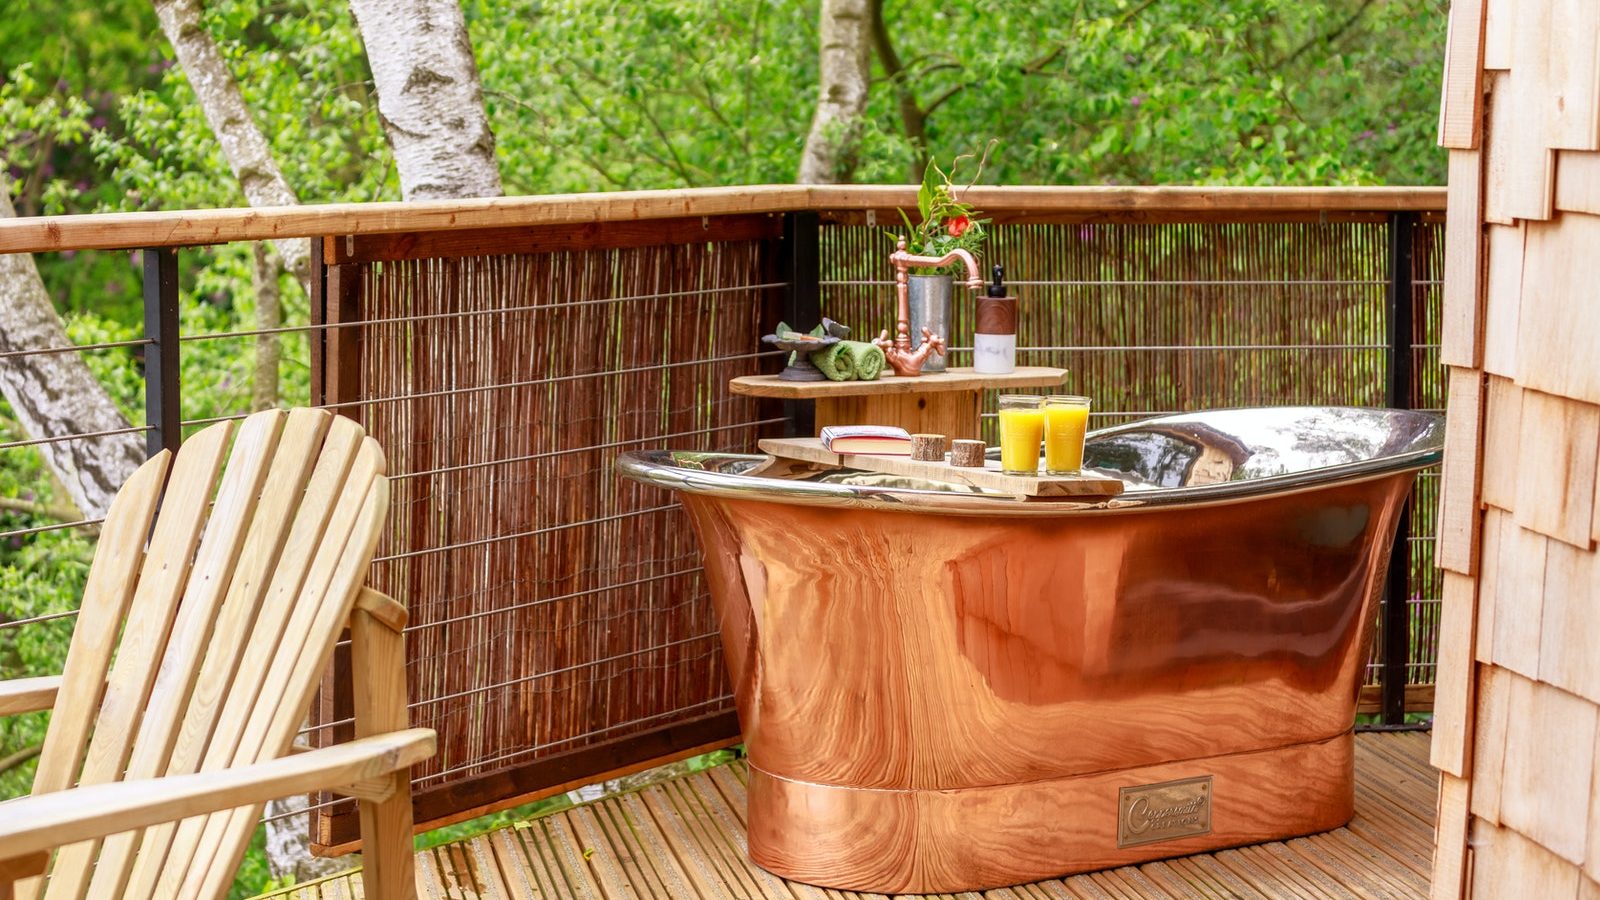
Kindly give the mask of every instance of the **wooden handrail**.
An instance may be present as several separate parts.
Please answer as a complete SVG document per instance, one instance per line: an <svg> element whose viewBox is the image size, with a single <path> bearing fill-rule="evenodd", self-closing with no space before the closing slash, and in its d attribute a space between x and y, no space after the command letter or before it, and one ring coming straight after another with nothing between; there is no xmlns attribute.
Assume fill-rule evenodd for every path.
<svg viewBox="0 0 1600 900"><path fill-rule="evenodd" d="M202 245L238 241L454 229L566 224L814 210L856 211L915 207L916 187L907 185L762 185L671 190L512 197L473 200L365 203L94 214L0 219L0 253ZM1071 214L1092 212L1203 213L1444 211L1446 189L1430 187L1144 187L978 186L964 192L964 199L986 212Z"/></svg>

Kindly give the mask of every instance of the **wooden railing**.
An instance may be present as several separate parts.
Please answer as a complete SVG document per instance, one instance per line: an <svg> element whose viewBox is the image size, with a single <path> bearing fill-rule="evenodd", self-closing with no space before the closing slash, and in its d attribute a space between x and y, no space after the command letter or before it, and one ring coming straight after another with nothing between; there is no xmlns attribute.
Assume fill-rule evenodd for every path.
<svg viewBox="0 0 1600 900"><path fill-rule="evenodd" d="M441 755L415 772L418 823L439 825L738 740L712 615L687 522L668 497L616 480L609 464L617 451L650 446L743 450L805 413L729 394L727 379L778 365L756 339L778 319L808 324L825 312L871 333L888 324L886 233L916 200L910 187L772 186L451 202L116 214L0 221L0 253L142 247L160 265L177 266L175 248L220 242L313 239L312 320L287 328L310 339L314 402L359 419L386 446L396 487L394 514L372 578L411 608L408 642L413 724L439 728ZM1095 395L1102 424L1167 410L1276 402L1442 405L1435 355L1443 189L976 188L966 197L996 221L985 256L1004 262L1024 295L1020 361L1069 367L1077 390ZM1427 705L1437 604L1430 545L1436 478L1425 474L1391 582L1365 708L1394 724ZM176 277L151 279L145 361L152 446L174 446L187 426L175 367L178 335ZM339 659L307 733L319 743L344 739L350 721ZM354 822L337 800L322 798L314 837L326 852L348 848ZM954 359L959 364L971 323L958 303Z"/></svg>

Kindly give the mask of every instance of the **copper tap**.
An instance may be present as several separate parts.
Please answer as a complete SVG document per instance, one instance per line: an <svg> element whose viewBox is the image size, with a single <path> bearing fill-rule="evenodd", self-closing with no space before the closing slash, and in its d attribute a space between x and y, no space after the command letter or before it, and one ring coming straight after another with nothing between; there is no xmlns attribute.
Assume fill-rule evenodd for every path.
<svg viewBox="0 0 1600 900"><path fill-rule="evenodd" d="M943 267L956 260L962 261L968 273L967 286L976 292L983 288L983 279L975 259L969 251L958 248L939 258L914 255L908 252L906 239L902 237L888 259L896 270L897 316L896 336L891 342L886 329L872 342L883 350L891 367L897 376L918 376L924 363L933 352L942 355L946 352L945 336L932 334L926 327L921 329L922 344L914 350L910 333L909 318L909 268L913 266L931 268Z"/></svg>

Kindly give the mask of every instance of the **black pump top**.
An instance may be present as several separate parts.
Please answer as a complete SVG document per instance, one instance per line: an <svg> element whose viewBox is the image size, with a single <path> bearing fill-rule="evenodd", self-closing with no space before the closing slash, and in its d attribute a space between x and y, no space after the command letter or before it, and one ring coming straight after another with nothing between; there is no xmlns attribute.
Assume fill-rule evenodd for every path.
<svg viewBox="0 0 1600 900"><path fill-rule="evenodd" d="M1004 270L1003 266L997 264L992 267L992 282L988 287L987 296L992 297L1007 297L1006 287L1003 282L1004 276Z"/></svg>

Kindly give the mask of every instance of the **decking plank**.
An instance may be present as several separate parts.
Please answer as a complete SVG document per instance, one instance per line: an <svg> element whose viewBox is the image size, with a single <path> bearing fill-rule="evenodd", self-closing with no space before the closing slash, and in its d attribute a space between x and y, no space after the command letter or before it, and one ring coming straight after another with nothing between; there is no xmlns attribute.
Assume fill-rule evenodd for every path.
<svg viewBox="0 0 1600 900"><path fill-rule="evenodd" d="M1130 884L1129 886L1115 871L1100 871L1102 872L1089 873L1088 877L1095 885L1117 900L1140 900Z"/></svg>
<svg viewBox="0 0 1600 900"><path fill-rule="evenodd" d="M553 869L548 855L544 852L542 835L533 830L536 820L520 824L512 830L517 843L520 847L522 860L527 866L526 872L535 886L536 896L549 897L561 896L561 886L558 873Z"/></svg>
<svg viewBox="0 0 1600 900"><path fill-rule="evenodd" d="M1307 860L1324 871L1355 896L1372 900L1386 900L1403 894L1384 880L1364 870L1364 866L1340 852L1337 845L1330 846L1310 838L1300 838L1289 841L1286 847L1301 860Z"/></svg>
<svg viewBox="0 0 1600 900"><path fill-rule="evenodd" d="M1166 862L1172 869L1186 879L1192 890L1203 896L1227 900L1235 895L1229 892L1226 885L1220 883L1196 863L1199 857L1175 858Z"/></svg>
<svg viewBox="0 0 1600 900"><path fill-rule="evenodd" d="M543 828L543 838L552 851L554 862L562 874L564 883L576 896L601 897L601 888L594 868L590 863L593 854L585 855L583 846L567 828L565 821L558 817L551 816L536 820Z"/></svg>
<svg viewBox="0 0 1600 900"><path fill-rule="evenodd" d="M1320 896L1291 876L1287 877L1269 871L1255 860L1247 857L1237 849L1222 851L1214 855L1218 863L1228 867L1238 877L1251 886L1259 893L1265 893L1262 886L1270 885L1276 894L1286 900L1320 900Z"/></svg>
<svg viewBox="0 0 1600 900"><path fill-rule="evenodd" d="M1330 900L1344 895L1332 880L1313 866L1290 866L1280 857L1262 846L1238 847L1239 854L1269 876L1269 880L1261 883L1265 886L1292 885L1316 900Z"/></svg>
<svg viewBox="0 0 1600 900"><path fill-rule="evenodd" d="M1371 776L1375 777L1383 792L1394 808L1408 811L1431 827L1437 795L1437 777L1427 781L1411 769L1395 762L1385 755L1375 752L1364 753L1358 750L1357 766L1365 765Z"/></svg>
<svg viewBox="0 0 1600 900"><path fill-rule="evenodd" d="M591 858L596 864L597 874L606 898L653 900L666 900L660 881L647 861L640 859L637 845L621 836L615 827L608 802L602 802L562 814L578 837L587 846L596 850Z"/></svg>
<svg viewBox="0 0 1600 900"><path fill-rule="evenodd" d="M1187 898L1195 894L1188 878L1175 870L1164 861L1159 861L1141 866L1142 873L1158 886L1159 893L1153 891L1149 896L1159 897Z"/></svg>
<svg viewBox="0 0 1600 900"><path fill-rule="evenodd" d="M1212 854L1188 857L1189 862L1207 877L1210 883L1219 886L1225 897L1260 898L1260 900L1270 900L1270 898L1249 882L1241 878L1229 867L1225 865Z"/></svg>
<svg viewBox="0 0 1600 900"><path fill-rule="evenodd" d="M707 778L694 783L694 794L715 818L720 829L722 839L740 861L746 864L761 883L768 896L780 900L827 900L823 890L815 886L786 881L749 863L745 815L746 807L742 785L734 790L737 781L717 767L706 772ZM998 895L990 899L984 895L972 894L973 900L1027 900Z"/></svg>
<svg viewBox="0 0 1600 900"><path fill-rule="evenodd" d="M698 825L707 843L723 861L729 870L735 871L754 888L756 897L774 900L800 900L801 894L792 887L791 883L756 866L749 860L743 824L721 800L721 796L709 778L685 779L664 784L667 794L677 803L689 822Z"/></svg>
<svg viewBox="0 0 1600 900"><path fill-rule="evenodd" d="M1080 900L1116 900L1110 894L1096 884L1090 875L1079 875L1065 879L1061 883L1067 890L1071 896Z"/></svg>
<svg viewBox="0 0 1600 900"><path fill-rule="evenodd" d="M419 896L430 898L504 897L513 900L884 900L888 898L785 881L749 862L746 829L748 766L738 759L710 770L674 777L627 794L606 798L417 854ZM1262 898L1296 900L1424 898L1429 890L1437 774L1428 763L1430 741L1425 733L1360 734L1356 742L1356 813L1349 826L1318 835L981 892L923 896L920 900L1164 900L1168 898ZM359 872L269 894L273 897L360 897Z"/></svg>
<svg viewBox="0 0 1600 900"><path fill-rule="evenodd" d="M639 793L655 820L657 826L671 844L679 859L699 882L707 897L726 897L732 900L761 900L762 894L743 867L733 864L722 855L708 834L703 818L681 804L676 786L669 782L652 786Z"/></svg>
<svg viewBox="0 0 1600 900"><path fill-rule="evenodd" d="M538 900L539 894L530 872L520 842L516 840L511 829L498 829L489 836L490 845L509 895L514 900Z"/></svg>
<svg viewBox="0 0 1600 900"><path fill-rule="evenodd" d="M1419 876L1404 865L1400 865L1383 851L1347 828L1305 839L1333 851L1359 871L1367 874L1375 881L1386 886L1390 896L1413 896L1428 893L1427 876Z"/></svg>
<svg viewBox="0 0 1600 900"><path fill-rule="evenodd" d="M1381 746L1358 745L1356 759L1367 764L1365 772L1368 783L1381 786L1386 792L1421 805L1427 805L1428 796L1436 791L1437 774L1424 772L1401 760Z"/></svg>
<svg viewBox="0 0 1600 900"><path fill-rule="evenodd" d="M1432 841L1432 819L1420 819L1412 812L1394 808L1390 800L1381 793L1381 789L1366 783L1358 782L1356 797L1357 810L1352 823L1363 822L1393 835L1398 839L1412 841L1416 849L1425 853L1431 853Z"/></svg>
<svg viewBox="0 0 1600 900"><path fill-rule="evenodd" d="M440 880L438 861L433 849L428 849L416 854L416 880L419 897L425 900L447 900L447 896Z"/></svg>
<svg viewBox="0 0 1600 900"><path fill-rule="evenodd" d="M625 838L636 845L638 859L662 885L661 896L673 900L700 896L691 886L690 876L671 851L664 837L652 827L652 818L637 794L628 794L608 803L613 813L613 826L626 829Z"/></svg>

